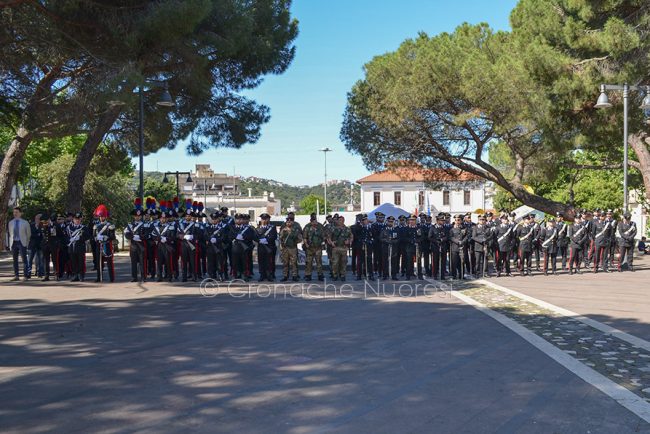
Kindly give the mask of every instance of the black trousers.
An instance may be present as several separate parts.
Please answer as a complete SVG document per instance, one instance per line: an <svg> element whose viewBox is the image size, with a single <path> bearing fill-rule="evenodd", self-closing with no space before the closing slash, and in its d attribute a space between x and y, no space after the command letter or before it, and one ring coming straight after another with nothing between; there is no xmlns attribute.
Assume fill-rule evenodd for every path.
<svg viewBox="0 0 650 434"><path fill-rule="evenodd" d="M465 259L460 257L465 253L460 250L450 250L450 273L453 279L464 279L464 274L467 270L463 268L467 265L463 263Z"/></svg>
<svg viewBox="0 0 650 434"><path fill-rule="evenodd" d="M486 257L486 252L482 251L479 251L475 250L474 253L475 260L474 262L475 266L476 276L484 276L484 270L486 274L488 270L483 268L487 265L485 263Z"/></svg>
<svg viewBox="0 0 650 434"><path fill-rule="evenodd" d="M511 274L510 261L510 251L504 251L498 250L495 252L496 260L496 268L498 273L501 273L504 269L507 274Z"/></svg>
<svg viewBox="0 0 650 434"><path fill-rule="evenodd" d="M189 278L196 279L197 271L196 267L197 267L196 259L197 257L197 247L193 241L183 240L181 244L181 252L182 274L182 279L185 280Z"/></svg>
<svg viewBox="0 0 650 434"><path fill-rule="evenodd" d="M381 251L382 253L382 277L386 278L389 277L396 278L399 271L399 256L400 258L399 249L396 245L392 245L384 244Z"/></svg>
<svg viewBox="0 0 650 434"><path fill-rule="evenodd" d="M526 270L530 273L532 266L532 251L525 251L520 249L519 251L520 261L519 266L519 270L523 273L525 269Z"/></svg>
<svg viewBox="0 0 650 434"><path fill-rule="evenodd" d="M372 246L362 246L358 248L356 253L357 255L355 259L356 261L356 274L359 279L363 274L367 277L371 276L373 272Z"/></svg>
<svg viewBox="0 0 650 434"><path fill-rule="evenodd" d="M424 270L424 274L425 274L430 277L432 275L431 262L431 251L429 247L423 247L421 246L420 248L422 265Z"/></svg>
<svg viewBox="0 0 650 434"><path fill-rule="evenodd" d="M109 282L115 282L114 258L112 250L113 248L109 247L110 256L101 255L101 264L100 261L100 255L99 249L103 247L98 242L97 255L98 255L97 260L98 265L97 270L98 275L97 276L99 281L99 276L101 275L103 280L103 272L105 265L108 272Z"/></svg>
<svg viewBox="0 0 650 434"><path fill-rule="evenodd" d="M152 278L154 278L156 274L156 262L158 254L157 250L157 246L153 240L146 240L146 251L147 271L148 275Z"/></svg>
<svg viewBox="0 0 650 434"><path fill-rule="evenodd" d="M51 268L50 265L51 261L53 265L54 273L58 278L59 247L56 245L51 245L47 244L43 246L43 257L45 273L45 277L49 277Z"/></svg>
<svg viewBox="0 0 650 434"><path fill-rule="evenodd" d="M258 247L258 263L260 278L263 279L268 279L273 277L272 262L275 263L275 256L272 255L273 251L270 247L260 244Z"/></svg>
<svg viewBox="0 0 650 434"><path fill-rule="evenodd" d="M595 254L594 271L601 267L604 271L608 269L608 265L607 256L609 252L609 246L595 246Z"/></svg>
<svg viewBox="0 0 650 434"><path fill-rule="evenodd" d="M174 255L174 246L169 244L160 242L157 247L157 274L159 278L164 278L171 281L175 274Z"/></svg>
<svg viewBox="0 0 650 434"><path fill-rule="evenodd" d="M372 252L373 262L372 266L374 271L379 275L384 275L384 267L382 249L382 243L375 243L372 247Z"/></svg>
<svg viewBox="0 0 650 434"><path fill-rule="evenodd" d="M68 255L69 253L71 271L72 275L78 275L83 278L85 275L85 243L79 242L79 241L74 243L68 247Z"/></svg>
<svg viewBox="0 0 650 434"><path fill-rule="evenodd" d="M569 247L569 270L572 271L575 269L579 271L581 267L583 250L578 247Z"/></svg>
<svg viewBox="0 0 650 434"><path fill-rule="evenodd" d="M131 271L132 279L137 280L138 278L139 272L142 280L146 279L145 264L145 248L143 242L131 241L129 250L131 262Z"/></svg>
<svg viewBox="0 0 650 434"><path fill-rule="evenodd" d="M431 252L431 259L432 267L431 274L433 279L437 279L444 280L446 272L447 260L447 253L448 253L446 248L434 245Z"/></svg>
<svg viewBox="0 0 650 434"><path fill-rule="evenodd" d="M619 246L618 265L618 270L621 271L623 262L627 259L628 269L632 270L633 268L634 246L625 247L627 246Z"/></svg>
<svg viewBox="0 0 650 434"><path fill-rule="evenodd" d="M561 259L562 269L566 269L568 258L568 246L558 246L558 255Z"/></svg>
<svg viewBox="0 0 650 434"><path fill-rule="evenodd" d="M549 252L548 249L544 249L543 252L543 270L545 273L548 272L549 265L549 261L550 263L552 272L555 273L556 271L557 255L557 251L553 252Z"/></svg>
<svg viewBox="0 0 650 434"><path fill-rule="evenodd" d="M249 254L247 246L243 243L235 241L235 242L232 246L232 253L233 277L240 278L243 276L248 277L252 275L251 263L249 261Z"/></svg>

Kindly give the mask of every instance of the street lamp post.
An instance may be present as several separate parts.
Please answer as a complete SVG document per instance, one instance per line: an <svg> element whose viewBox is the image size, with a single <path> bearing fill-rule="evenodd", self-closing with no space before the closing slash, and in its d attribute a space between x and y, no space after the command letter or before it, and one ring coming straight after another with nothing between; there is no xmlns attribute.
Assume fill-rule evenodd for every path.
<svg viewBox="0 0 650 434"><path fill-rule="evenodd" d="M179 190L179 176L182 175L187 175L187 177L186 182L191 183L193 182L190 172L182 172L176 171L174 172L165 172L164 177L162 181L165 184L169 182L167 175L175 175L176 179L176 197L180 197Z"/></svg>
<svg viewBox="0 0 650 434"><path fill-rule="evenodd" d="M139 103L139 197L144 203L144 171L143 167L144 153L144 88L141 84L138 89ZM173 107L175 104L168 89L168 84L166 81L146 80L145 84L155 87L162 87L163 91L160 98L156 103L156 105L164 107Z"/></svg>
<svg viewBox="0 0 650 434"><path fill-rule="evenodd" d="M601 84L600 89L600 94L595 107L604 109L611 108L612 104L608 101L607 90L623 91L624 125L623 131L624 157L623 167L624 171L624 178L623 182L624 190L624 207L625 213L629 211L628 175L628 116L629 94L631 90L639 92L645 92L645 97L640 108L644 110L650 109L650 86L638 87L640 86L630 86L626 83L623 85L617 85Z"/></svg>
<svg viewBox="0 0 650 434"><path fill-rule="evenodd" d="M324 153L324 202L325 214L327 215L328 211L327 210L327 153L332 151L332 149L331 149L327 147L320 149L319 151Z"/></svg>

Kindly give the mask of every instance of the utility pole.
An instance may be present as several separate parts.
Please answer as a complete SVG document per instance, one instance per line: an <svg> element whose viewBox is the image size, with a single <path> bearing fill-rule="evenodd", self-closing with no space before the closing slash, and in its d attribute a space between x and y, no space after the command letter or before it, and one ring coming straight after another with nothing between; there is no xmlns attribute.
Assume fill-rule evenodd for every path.
<svg viewBox="0 0 650 434"><path fill-rule="evenodd" d="M329 213L328 212L327 205L327 153L332 151L332 149L331 149L327 147L320 149L319 151L324 153L324 200L325 214Z"/></svg>

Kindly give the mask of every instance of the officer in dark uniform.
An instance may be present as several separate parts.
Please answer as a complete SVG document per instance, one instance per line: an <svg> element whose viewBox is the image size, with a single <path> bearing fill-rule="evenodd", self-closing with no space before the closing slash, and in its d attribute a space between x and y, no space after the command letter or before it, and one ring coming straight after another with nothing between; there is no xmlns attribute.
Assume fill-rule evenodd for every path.
<svg viewBox="0 0 650 434"><path fill-rule="evenodd" d="M357 270L359 261L359 257L361 248L360 233L361 235L361 221L364 215L360 213L355 216L355 223L350 226L351 231L353 236L353 241L351 247L351 270L353 274L357 274Z"/></svg>
<svg viewBox="0 0 650 434"><path fill-rule="evenodd" d="M145 258L145 248L144 244L147 234L144 228L142 203L139 197L134 202L135 206L131 213L134 221L128 224L124 231L125 238L130 241L130 246L129 250L131 262L131 274L132 278L131 282L138 282L138 273L140 273L142 283L146 280L147 275Z"/></svg>
<svg viewBox="0 0 650 434"><path fill-rule="evenodd" d="M419 253L419 242L422 235L421 229L417 226L417 217L413 215L408 218L408 224L401 233L403 250L403 259L405 262L405 268L406 280L416 277L414 271L414 264Z"/></svg>
<svg viewBox="0 0 650 434"><path fill-rule="evenodd" d="M252 262L249 261L249 251L254 248L254 242L258 240L257 233L253 227L249 225L247 220L248 214L239 214L235 216L235 227L233 233L232 247L233 265L233 277L236 279L243 279L247 281L252 277Z"/></svg>
<svg viewBox="0 0 650 434"><path fill-rule="evenodd" d="M568 224L564 220L563 213L557 211L556 216L556 228L558 233L557 238L557 246L558 250L557 254L561 259L561 266L562 270L565 270L567 266L568 254L568 250L569 240L567 235L568 233Z"/></svg>
<svg viewBox="0 0 650 434"><path fill-rule="evenodd" d="M623 220L617 225L618 233L618 245L619 249L618 260L618 271L622 272L622 264L626 261L629 271L634 271L633 264L635 238L637 234L637 227L635 222L631 221L631 215L628 211L623 214Z"/></svg>
<svg viewBox="0 0 650 434"><path fill-rule="evenodd" d="M84 281L85 277L85 254L86 250L85 243L90 237L90 232L87 226L82 224L82 213L79 212L74 214L72 223L67 227L68 237L68 255L70 259L71 274L73 277L71 281Z"/></svg>
<svg viewBox="0 0 650 434"><path fill-rule="evenodd" d="M476 275L476 264L474 258L474 246L471 240L472 231L475 224L471 219L471 213L469 212L463 215L463 225L465 226L467 234L467 241L463 249L464 261L465 267L465 273L468 274Z"/></svg>
<svg viewBox="0 0 650 434"><path fill-rule="evenodd" d="M113 250L113 243L116 239L115 232L115 226L108 221L109 211L102 203L95 209L96 222L93 227L93 234L92 239L96 241L97 257L97 265L98 263L96 282L103 281L103 274L104 266L106 263L110 283L115 281L115 276Z"/></svg>
<svg viewBox="0 0 650 434"><path fill-rule="evenodd" d="M258 241L258 253L259 281L267 280L270 282L274 281L273 272L273 266L276 260L275 253L275 248L278 237L277 227L270 223L270 215L266 213L260 214L260 222L256 230Z"/></svg>
<svg viewBox="0 0 650 434"><path fill-rule="evenodd" d="M450 270L453 279L464 279L466 265L464 256L465 248L469 240L468 228L467 225L463 224L463 215L456 215L454 218L454 223L449 230L449 234Z"/></svg>
<svg viewBox="0 0 650 434"><path fill-rule="evenodd" d="M177 237L177 223L173 220L171 207L169 202L161 201L158 224L153 227L152 237L156 245L157 253L157 268L156 273L158 283L164 279L170 282L173 280L176 271L174 259Z"/></svg>
<svg viewBox="0 0 650 434"><path fill-rule="evenodd" d="M181 281L185 282L189 279L197 282L198 274L198 263L197 265L198 254L197 245L202 236L201 231L194 220L196 216L192 207L192 201L187 199L184 213L184 219L179 221L178 226L177 238L181 241Z"/></svg>
<svg viewBox="0 0 650 434"><path fill-rule="evenodd" d="M373 244L372 251L373 262L372 266L374 271L380 276L384 275L383 266L383 259L382 248L381 233L386 224L385 221L385 215L381 212L375 212L375 222L371 223Z"/></svg>
<svg viewBox="0 0 650 434"><path fill-rule="evenodd" d="M607 220L607 217L605 213L601 213L599 219L594 221L594 235L595 257L593 272L596 273L601 269L606 272L609 272L608 266L606 258L609 252L609 249L613 233L612 221Z"/></svg>
<svg viewBox="0 0 650 434"><path fill-rule="evenodd" d="M483 215L478 215L478 223L472 227L471 242L473 245L474 256L475 258L474 262L476 269L476 276L482 276L484 277L487 271L487 259L488 247L491 242L491 230L486 224L486 217Z"/></svg>
<svg viewBox="0 0 650 434"><path fill-rule="evenodd" d="M449 227L445 223L445 214L441 213L436 216L436 223L430 226L428 237L431 246L432 278L437 279L444 280L445 278L448 249L448 231Z"/></svg>
<svg viewBox="0 0 650 434"><path fill-rule="evenodd" d="M230 242L229 234L230 232L230 225L224 222L224 215L217 211L210 214L210 222L205 226L204 231L206 242L204 248L207 261L207 265L206 272L209 277L213 279L218 279L222 281L227 279L227 270L225 266L226 254L225 245Z"/></svg>
<svg viewBox="0 0 650 434"><path fill-rule="evenodd" d="M516 236L518 240L519 248L518 246L520 260L519 269L522 276L527 275L532 275L531 271L532 265L532 256L535 233L535 226L531 223L532 215L526 215L523 220L523 224L519 225L516 230Z"/></svg>
<svg viewBox="0 0 650 434"><path fill-rule="evenodd" d="M569 274L572 275L576 272L581 273L581 265L583 262L583 255L586 256L588 252L590 234L589 236L590 226L589 221L583 221L583 214L577 213L573 224L568 227L567 232L567 236L569 240Z"/></svg>
<svg viewBox="0 0 650 434"><path fill-rule="evenodd" d="M431 244L428 238L429 231L432 225L432 217L427 215L422 215L421 218L419 238L419 251L423 270L418 270L419 278L422 279L423 272L428 277L432 277L431 262Z"/></svg>
<svg viewBox="0 0 650 434"><path fill-rule="evenodd" d="M538 243L542 251L543 257L543 265L542 269L545 275L548 275L549 262L550 262L552 274L557 275L556 267L558 250L558 228L557 230L555 219L551 218L547 222L547 226L541 229L538 238Z"/></svg>
<svg viewBox="0 0 650 434"><path fill-rule="evenodd" d="M356 268L357 280L364 278L368 280L373 280L372 255L374 242L373 235L373 229L368 219L367 215L363 214L360 221L357 229L357 234L353 233L354 238L353 245L357 244L357 261Z"/></svg>
<svg viewBox="0 0 650 434"><path fill-rule="evenodd" d="M495 253L496 269L497 277L500 277L505 268L506 276L512 276L511 272L510 263L511 253L513 249L515 236L515 224L509 222L508 215L507 213L503 213L500 217L500 222L493 230L496 249Z"/></svg>
<svg viewBox="0 0 650 434"><path fill-rule="evenodd" d="M382 244L382 276L383 280L387 280L389 277L396 281L399 270L399 235L398 230L395 226L395 219L393 216L389 216L381 232L380 237Z"/></svg>
<svg viewBox="0 0 650 434"><path fill-rule="evenodd" d="M145 249L145 257L147 273L147 276L154 280L156 271L156 259L157 251L153 237L153 231L156 224L155 217L157 213L156 208L156 201L152 198L147 198L145 201L145 211L143 217L143 225L145 237L144 239L143 245Z"/></svg>
<svg viewBox="0 0 650 434"><path fill-rule="evenodd" d="M397 230L399 235L398 237L400 241L399 244L399 251L400 271L402 277L406 276L407 253L406 252L406 241L405 241L408 237L405 236L405 232L407 227L407 215L400 215L398 218Z"/></svg>
<svg viewBox="0 0 650 434"><path fill-rule="evenodd" d="M49 220L43 219L41 223L43 227L43 234L42 247L45 270L43 281L49 281L50 269L50 260L53 264L53 268L55 276L55 280L59 281L59 265L61 244L63 241L63 230L59 224L57 224L57 214L52 214Z"/></svg>
<svg viewBox="0 0 650 434"><path fill-rule="evenodd" d="M535 257L536 270L539 271L541 270L540 263L540 258L541 248L539 242L539 237L541 229L540 223L536 221L536 214L530 214L530 223L533 227L532 252L531 256Z"/></svg>

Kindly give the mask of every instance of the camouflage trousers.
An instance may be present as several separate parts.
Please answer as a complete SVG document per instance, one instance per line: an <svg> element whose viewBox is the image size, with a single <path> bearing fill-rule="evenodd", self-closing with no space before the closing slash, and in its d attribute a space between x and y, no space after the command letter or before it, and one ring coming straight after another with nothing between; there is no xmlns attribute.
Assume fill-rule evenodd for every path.
<svg viewBox="0 0 650 434"><path fill-rule="evenodd" d="M290 273L293 277L298 276L297 248L288 248L286 247L281 250L281 259L283 266L283 277L288 277Z"/></svg>
<svg viewBox="0 0 650 434"><path fill-rule="evenodd" d="M305 276L311 276L314 260L316 263L316 269L318 276L323 275L322 258L322 250L319 246L315 248L306 248L306 259Z"/></svg>
<svg viewBox="0 0 650 434"><path fill-rule="evenodd" d="M334 247L332 250L333 255L332 260L332 268L334 277L345 277L347 264L347 253L348 251L347 247Z"/></svg>

